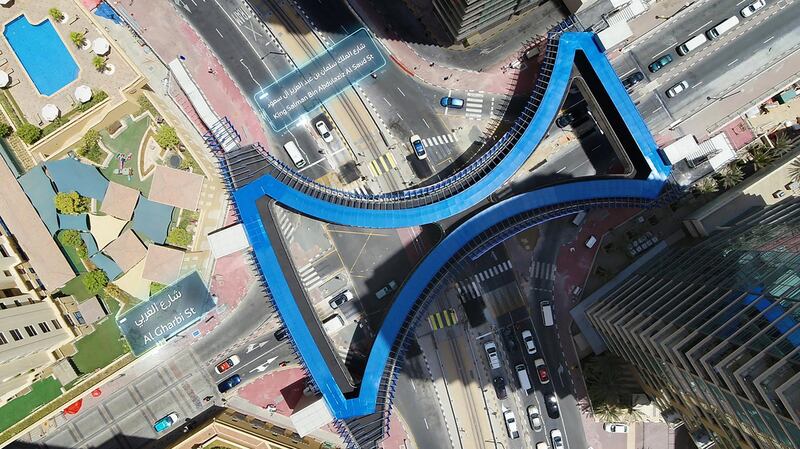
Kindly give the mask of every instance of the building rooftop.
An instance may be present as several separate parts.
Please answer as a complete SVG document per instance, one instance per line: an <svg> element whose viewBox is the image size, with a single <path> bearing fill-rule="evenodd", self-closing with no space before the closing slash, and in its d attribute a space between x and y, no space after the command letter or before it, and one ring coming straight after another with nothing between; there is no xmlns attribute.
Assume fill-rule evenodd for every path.
<svg viewBox="0 0 800 449"><path fill-rule="evenodd" d="M203 176L186 171L171 168L164 166L157 166L154 172L151 187L148 198L153 201L187 210L196 210L197 208L203 182Z"/></svg>
<svg viewBox="0 0 800 449"><path fill-rule="evenodd" d="M152 244L148 247L142 278L152 281L167 285L172 283L178 279L184 256L184 251L164 246Z"/></svg>
<svg viewBox="0 0 800 449"><path fill-rule="evenodd" d="M147 250L145 246L132 230L129 229L121 234L121 236L106 246L102 251L114 260L124 273L129 270L145 257Z"/></svg>
<svg viewBox="0 0 800 449"><path fill-rule="evenodd" d="M139 198L139 192L134 189L112 181L109 185L102 202L101 211L102 212L117 218L128 221L132 218L135 207Z"/></svg>

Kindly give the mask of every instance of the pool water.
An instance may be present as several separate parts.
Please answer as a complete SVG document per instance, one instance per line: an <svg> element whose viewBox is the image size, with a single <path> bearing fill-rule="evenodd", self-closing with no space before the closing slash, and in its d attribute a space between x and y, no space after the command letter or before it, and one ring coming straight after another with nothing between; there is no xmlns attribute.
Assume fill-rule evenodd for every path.
<svg viewBox="0 0 800 449"><path fill-rule="evenodd" d="M55 93L76 79L78 75L79 69L75 61L48 18L37 25L31 24L23 14L12 21L6 24L3 34L40 94L49 96Z"/></svg>

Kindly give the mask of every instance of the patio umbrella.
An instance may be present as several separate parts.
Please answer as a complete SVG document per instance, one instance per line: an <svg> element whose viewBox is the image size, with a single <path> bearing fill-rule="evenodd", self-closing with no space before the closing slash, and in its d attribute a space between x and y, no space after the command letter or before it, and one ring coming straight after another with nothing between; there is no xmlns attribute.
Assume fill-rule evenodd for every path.
<svg viewBox="0 0 800 449"><path fill-rule="evenodd" d="M0 5L4 6L12 2L12 0L0 0Z"/></svg>
<svg viewBox="0 0 800 449"><path fill-rule="evenodd" d="M92 92L91 88L87 85L81 85L76 88L75 93L75 98L82 103L89 102L92 97ZM0 84L2 84L2 78L0 78Z"/></svg>
<svg viewBox="0 0 800 449"><path fill-rule="evenodd" d="M110 49L110 44L106 39L102 37L97 37L99 38L94 39L92 43L92 50L98 55L104 55L108 53Z"/></svg>
<svg viewBox="0 0 800 449"><path fill-rule="evenodd" d="M57 106L53 104L46 104L41 111L42 118L50 122L54 121L58 117L60 112Z"/></svg>
<svg viewBox="0 0 800 449"><path fill-rule="evenodd" d="M9 74L5 71L4 70L0 70L0 87L7 87L10 82L10 78ZM1 3L4 0L0 0Z"/></svg>

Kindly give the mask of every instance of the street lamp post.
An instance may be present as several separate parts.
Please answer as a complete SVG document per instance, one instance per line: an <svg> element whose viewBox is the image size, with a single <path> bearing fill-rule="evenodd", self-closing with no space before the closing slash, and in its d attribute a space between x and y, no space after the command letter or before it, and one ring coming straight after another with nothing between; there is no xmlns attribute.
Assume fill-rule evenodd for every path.
<svg viewBox="0 0 800 449"><path fill-rule="evenodd" d="M496 448L498 444L500 445L502 449L505 449L505 447L503 443L496 440L485 440L485 442L490 443L494 443Z"/></svg>
<svg viewBox="0 0 800 449"><path fill-rule="evenodd" d="M741 92L741 90L739 90L720 96L707 96L707 100L709 101L713 100L714 101L720 101L728 98Z"/></svg>

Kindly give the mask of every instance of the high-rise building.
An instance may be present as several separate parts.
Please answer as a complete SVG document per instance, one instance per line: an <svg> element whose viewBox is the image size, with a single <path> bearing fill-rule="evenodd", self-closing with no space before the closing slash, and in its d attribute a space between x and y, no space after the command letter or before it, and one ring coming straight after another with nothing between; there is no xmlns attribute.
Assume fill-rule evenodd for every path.
<svg viewBox="0 0 800 449"><path fill-rule="evenodd" d="M521 14L538 5L539 1L531 0L433 0L434 11L445 26L448 33L455 42L464 40L479 33L484 32L490 28L508 20L515 14Z"/></svg>
<svg viewBox="0 0 800 449"><path fill-rule="evenodd" d="M634 365L647 392L665 410L674 410L683 420L701 447L744 448L797 448L800 441L800 198L756 210L703 240L687 242L656 257L622 281L588 309L587 315L610 349Z"/></svg>

